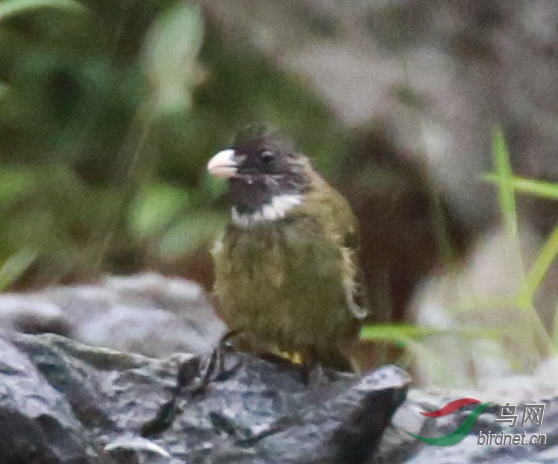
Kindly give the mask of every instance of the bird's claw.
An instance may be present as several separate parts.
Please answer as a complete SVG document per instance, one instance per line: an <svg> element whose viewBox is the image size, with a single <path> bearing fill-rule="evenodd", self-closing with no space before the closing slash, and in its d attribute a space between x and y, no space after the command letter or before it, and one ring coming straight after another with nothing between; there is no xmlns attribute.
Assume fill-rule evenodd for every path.
<svg viewBox="0 0 558 464"><path fill-rule="evenodd" d="M226 354L236 351L229 340L237 335L237 331L230 331L221 338L218 345L201 364L199 370L199 380L195 385L191 385L188 390L193 395L203 394L207 392L211 383L216 381L221 382L228 380L238 370L241 365L241 361L237 360L232 366L227 366L226 359Z"/></svg>
<svg viewBox="0 0 558 464"><path fill-rule="evenodd" d="M155 418L143 425L140 432L142 437L150 437L162 433L171 426L179 410L176 403L182 391L186 390L191 397L200 396L208 392L210 384L215 381L225 381L233 375L242 364L238 360L232 367L226 366L225 355L233 349L229 342L236 333L230 332L222 337L217 347L206 358L197 358L197 363L191 359L179 364L178 368L176 384L172 391L171 399L162 405Z"/></svg>

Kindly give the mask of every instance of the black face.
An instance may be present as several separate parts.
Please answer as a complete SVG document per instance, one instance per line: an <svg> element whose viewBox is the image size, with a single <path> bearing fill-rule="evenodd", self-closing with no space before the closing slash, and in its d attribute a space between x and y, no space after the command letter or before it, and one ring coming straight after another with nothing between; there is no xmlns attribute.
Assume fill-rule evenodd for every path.
<svg viewBox="0 0 558 464"><path fill-rule="evenodd" d="M263 125L250 125L237 135L234 146L234 157L238 168L235 176L229 179L231 200L239 213L250 213L255 211L265 204L270 202L273 195L302 193L307 187L307 181L303 174L303 165L292 140L284 137L274 129Z"/></svg>

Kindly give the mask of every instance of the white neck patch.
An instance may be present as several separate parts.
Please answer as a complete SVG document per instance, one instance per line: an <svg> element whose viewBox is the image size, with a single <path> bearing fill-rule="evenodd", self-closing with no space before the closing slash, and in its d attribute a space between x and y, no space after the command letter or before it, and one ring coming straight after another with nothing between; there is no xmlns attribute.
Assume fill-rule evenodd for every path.
<svg viewBox="0 0 558 464"><path fill-rule="evenodd" d="M256 212L239 214L234 206L231 211L232 220L234 224L242 228L250 228L260 223L273 221L283 219L288 211L302 203L302 196L298 194L283 194L272 196L270 203L262 205Z"/></svg>

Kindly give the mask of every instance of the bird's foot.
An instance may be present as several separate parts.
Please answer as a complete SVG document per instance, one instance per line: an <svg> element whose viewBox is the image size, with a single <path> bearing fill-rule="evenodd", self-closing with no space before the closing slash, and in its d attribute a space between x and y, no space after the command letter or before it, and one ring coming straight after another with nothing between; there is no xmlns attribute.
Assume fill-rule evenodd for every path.
<svg viewBox="0 0 558 464"><path fill-rule="evenodd" d="M160 434L169 428L172 424L179 411L177 404L178 399L182 391L186 391L191 398L202 395L208 392L211 383L215 381L225 381L237 371L241 364L238 360L231 366L227 365L225 354L234 350L228 341L237 334L233 332L228 332L221 339L218 345L208 356L191 359L180 363L178 367L176 384L172 391L171 399L162 405L154 419L144 424L141 429L141 436L148 437Z"/></svg>
<svg viewBox="0 0 558 464"><path fill-rule="evenodd" d="M195 379L200 368L200 358L189 358L188 360L180 362L178 366L176 385L173 387L170 400L163 404L160 408L155 418L142 425L140 433L142 437L148 438L158 435L168 429L172 424L179 411L177 403L178 399L183 388L187 385L191 384Z"/></svg>
<svg viewBox="0 0 558 464"><path fill-rule="evenodd" d="M190 394L194 396L207 393L212 382L222 382L228 380L231 376L235 374L241 365L241 361L237 359L232 364L227 365L227 354L235 351L234 347L231 343L231 339L238 335L238 331L233 330L226 333L220 340L218 345L200 365L199 375L196 383L189 386L188 390Z"/></svg>

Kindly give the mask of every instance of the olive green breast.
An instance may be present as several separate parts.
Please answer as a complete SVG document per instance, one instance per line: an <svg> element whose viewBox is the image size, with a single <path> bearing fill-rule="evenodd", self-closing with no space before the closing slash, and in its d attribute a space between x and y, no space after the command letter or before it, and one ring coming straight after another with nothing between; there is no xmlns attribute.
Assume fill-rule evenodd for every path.
<svg viewBox="0 0 558 464"><path fill-rule="evenodd" d="M316 219L311 216L295 216L282 220L260 224L247 230L232 226L228 228L221 242L216 245L214 253L216 275L215 292L220 301L222 315L230 329L237 329L247 332L258 342L272 345L284 351L297 351L312 347L326 351L332 346L347 345L356 337L355 327L356 321L348 306L346 265L343 261L343 254L336 238L327 233Z"/></svg>

